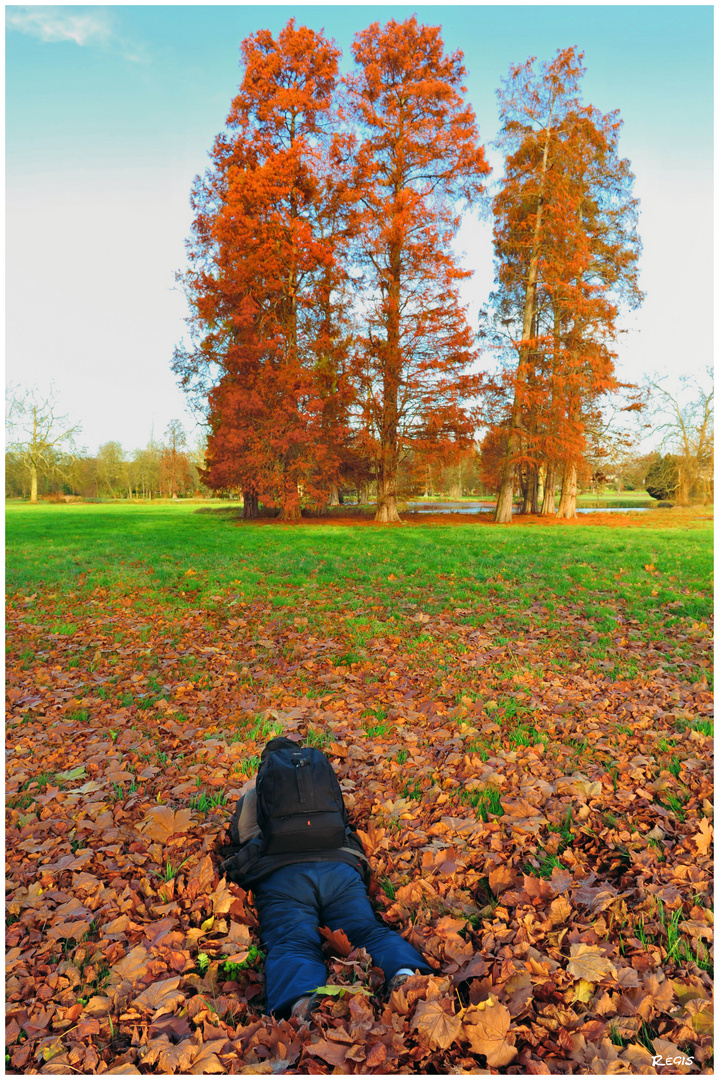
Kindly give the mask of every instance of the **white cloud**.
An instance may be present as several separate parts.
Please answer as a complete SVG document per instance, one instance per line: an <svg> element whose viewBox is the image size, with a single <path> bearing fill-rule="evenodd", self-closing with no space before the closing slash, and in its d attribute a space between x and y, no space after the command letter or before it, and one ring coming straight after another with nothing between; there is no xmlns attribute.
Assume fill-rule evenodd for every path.
<svg viewBox="0 0 719 1080"><path fill-rule="evenodd" d="M105 44L111 35L110 26L106 13L101 11L74 13L67 9L52 7L7 7L6 12L7 28L21 32L40 39L45 42L59 42L74 41L78 46Z"/></svg>
<svg viewBox="0 0 719 1080"><path fill-rule="evenodd" d="M6 29L26 34L47 43L75 42L78 46L94 46L103 47L119 53L127 60L140 63L147 60L145 49L115 34L110 13L105 9L98 8L93 10L83 9L74 11L69 8L40 6L6 7Z"/></svg>

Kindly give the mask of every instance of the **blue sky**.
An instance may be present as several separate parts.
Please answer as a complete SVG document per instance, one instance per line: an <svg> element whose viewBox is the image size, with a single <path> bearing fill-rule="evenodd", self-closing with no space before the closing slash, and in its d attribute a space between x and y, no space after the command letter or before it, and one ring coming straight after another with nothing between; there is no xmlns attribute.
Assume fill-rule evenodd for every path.
<svg viewBox="0 0 719 1080"><path fill-rule="evenodd" d="M469 98L477 113L482 139L489 144L497 133L496 88L512 62L551 58L559 48L577 44L585 53L584 98L604 111L618 108L625 123L620 149L632 162L642 209L644 309L630 319L620 344L619 375L636 381L650 371L700 372L712 362L713 260L713 10L711 6L243 6L6 7L7 380L46 389L53 380L63 409L83 424L82 442L94 451L104 440L117 439L129 450L161 435L172 417L194 427L169 367L172 349L184 334L185 301L174 285L174 270L182 268L191 219L188 197L193 177L206 167L208 150L222 126L239 82L239 42L262 27L277 33L290 16L328 34L341 48L348 69L353 34L373 22L417 14L421 21L442 26L446 49L464 50ZM493 282L489 226L474 218L465 225L459 240L475 276L464 292L472 323ZM502 161L490 150L496 180Z"/></svg>

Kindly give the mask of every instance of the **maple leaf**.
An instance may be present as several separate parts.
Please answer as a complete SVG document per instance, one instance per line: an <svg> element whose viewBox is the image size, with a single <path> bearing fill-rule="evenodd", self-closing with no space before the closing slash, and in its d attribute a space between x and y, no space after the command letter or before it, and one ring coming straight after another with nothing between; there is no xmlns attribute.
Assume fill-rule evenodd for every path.
<svg viewBox="0 0 719 1080"><path fill-rule="evenodd" d="M590 1001L594 994L594 984L582 978L574 989L573 992L573 1001L579 1001L585 1004Z"/></svg>
<svg viewBox="0 0 719 1080"><path fill-rule="evenodd" d="M348 1047L340 1044L323 1039L313 1043L307 1047L307 1053L321 1058L334 1067L342 1067L345 1062Z"/></svg>
<svg viewBox="0 0 719 1080"><path fill-rule="evenodd" d="M714 1015L712 1009L709 1008L705 1009L699 1009L692 1017L692 1027L698 1036L708 1035L713 1038L714 1030Z"/></svg>
<svg viewBox="0 0 719 1080"><path fill-rule="evenodd" d="M192 815L190 809L183 809L176 812L166 805L152 807L138 827L148 839L160 842L164 842L172 836L188 831Z"/></svg>
<svg viewBox="0 0 719 1080"><path fill-rule="evenodd" d="M675 995L671 982L667 980L660 982L656 975L647 973L644 978L643 986L645 991L652 1001L655 1009L660 1012L669 1013L674 1003Z"/></svg>
<svg viewBox="0 0 719 1080"><path fill-rule="evenodd" d="M600 947L581 943L572 943L571 948L571 958L567 965L567 971L574 977L575 981L583 979L590 983L597 983L607 976L615 978L617 973L614 964L602 954Z"/></svg>
<svg viewBox="0 0 719 1080"><path fill-rule="evenodd" d="M140 1047L139 1054L142 1064L149 1066L153 1065L157 1061L160 1054L164 1051L168 1050L172 1045L167 1034L162 1034L147 1042L144 1046Z"/></svg>
<svg viewBox="0 0 719 1080"><path fill-rule="evenodd" d="M551 899L555 896L555 890L553 885L550 881L524 874L523 879L523 890L528 895L531 900L537 900L541 902Z"/></svg>
<svg viewBox="0 0 719 1080"><path fill-rule="evenodd" d="M653 1067L653 1058L645 1046L635 1043L631 1043L619 1054L619 1060L627 1063L632 1071L638 1074L647 1074L649 1069Z"/></svg>
<svg viewBox="0 0 719 1080"><path fill-rule="evenodd" d="M148 971L149 956L144 946L138 945L129 952L126 956L111 967L111 972L116 980L128 979L132 983L138 982Z"/></svg>
<svg viewBox="0 0 719 1080"><path fill-rule="evenodd" d="M216 888L211 895L213 914L223 914L229 912L236 898L231 891L230 887L225 878L221 878Z"/></svg>
<svg viewBox="0 0 719 1080"><path fill-rule="evenodd" d="M214 865L209 855L205 855L203 859L192 868L187 878L187 889L194 895L204 893L208 890L214 879L216 873Z"/></svg>
<svg viewBox="0 0 719 1080"><path fill-rule="evenodd" d="M563 867L554 866L552 870L550 881L556 893L562 893L570 888L572 880L572 875Z"/></svg>
<svg viewBox="0 0 719 1080"><path fill-rule="evenodd" d="M671 980L671 984L679 1002L683 1006L693 1000L707 1000L709 996L707 990L698 979L688 981Z"/></svg>
<svg viewBox="0 0 719 1080"><path fill-rule="evenodd" d="M549 914L553 926L561 925L569 921L572 915L572 908L568 901L565 897L557 896L550 905Z"/></svg>
<svg viewBox="0 0 719 1080"><path fill-rule="evenodd" d="M495 896L499 896L503 891L514 886L517 881L517 874L510 866L503 864L490 871L488 878L490 887Z"/></svg>
<svg viewBox="0 0 719 1080"><path fill-rule="evenodd" d="M512 799L507 797L501 797L500 802L505 813L510 816L520 818L528 818L541 815L541 811L536 808L525 799L521 798Z"/></svg>
<svg viewBox="0 0 719 1080"><path fill-rule="evenodd" d="M508 1036L511 1024L509 1009L497 1002L490 999L477 1006L472 1006L466 1010L462 1020L464 1038L468 1040L474 1052L484 1054L490 1067L496 1068L508 1065L518 1053L517 1048Z"/></svg>
<svg viewBox="0 0 719 1080"><path fill-rule="evenodd" d="M459 1038L462 1031L462 1020L453 1013L453 1001L449 998L442 998L429 1001L418 1001L411 1026L417 1031L431 1049L446 1049Z"/></svg>
<svg viewBox="0 0 719 1080"><path fill-rule="evenodd" d="M179 976L171 979L154 982L141 993L132 1003L133 1007L144 1009L153 1013L153 1019L164 1013L170 1013L185 1000L185 995L178 989L181 980Z"/></svg>
<svg viewBox="0 0 719 1080"><path fill-rule="evenodd" d="M223 1073L227 1071L217 1055L222 1053L229 1044L227 1038L222 1038L203 1043L199 1048L191 1063L192 1072L196 1074L217 1073Z"/></svg>
<svg viewBox="0 0 719 1080"><path fill-rule="evenodd" d="M250 930L247 925L233 921L228 936L222 941L221 948L226 962L241 963L248 957L251 941Z"/></svg>
<svg viewBox="0 0 719 1080"><path fill-rule="evenodd" d="M702 818L699 823L699 830L694 837L694 842L700 855L709 855L711 848L713 836L713 826L707 818Z"/></svg>
<svg viewBox="0 0 719 1080"><path fill-rule="evenodd" d="M55 774L55 782L67 782L84 777L87 771L86 767L83 765Z"/></svg>
<svg viewBox="0 0 719 1080"><path fill-rule="evenodd" d="M693 938L704 938L710 941L713 941L713 928L695 920L683 920L679 925L679 929Z"/></svg>
<svg viewBox="0 0 719 1080"><path fill-rule="evenodd" d="M334 956L347 957L352 951L353 947L343 929L331 930L327 927L319 927L319 932L325 940L330 948Z"/></svg>
<svg viewBox="0 0 719 1080"><path fill-rule="evenodd" d="M365 1059L365 1067L368 1069L376 1069L387 1059L387 1048L383 1042L378 1042L371 1045Z"/></svg>
<svg viewBox="0 0 719 1080"><path fill-rule="evenodd" d="M346 995L363 995L368 997L372 996L372 992L365 987L359 986L325 985L316 988L316 993L327 996L342 997Z"/></svg>
<svg viewBox="0 0 719 1080"><path fill-rule="evenodd" d="M96 995L89 999L83 1010L84 1014L92 1016L102 1016L109 1012L112 1005L111 999L108 996Z"/></svg>

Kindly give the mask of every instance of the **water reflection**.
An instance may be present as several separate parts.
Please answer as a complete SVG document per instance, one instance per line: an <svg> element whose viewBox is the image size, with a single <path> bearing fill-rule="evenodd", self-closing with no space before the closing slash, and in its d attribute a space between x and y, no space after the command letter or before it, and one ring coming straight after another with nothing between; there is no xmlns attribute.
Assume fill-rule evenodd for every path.
<svg viewBox="0 0 719 1080"><path fill-rule="evenodd" d="M467 514L488 513L494 510L494 503L431 503L409 502L408 511L416 513L446 513ZM615 505L601 504L589 507L577 507L577 514L591 513L636 512L644 512L652 506L639 506L635 504ZM519 508L514 506L513 513L519 513Z"/></svg>

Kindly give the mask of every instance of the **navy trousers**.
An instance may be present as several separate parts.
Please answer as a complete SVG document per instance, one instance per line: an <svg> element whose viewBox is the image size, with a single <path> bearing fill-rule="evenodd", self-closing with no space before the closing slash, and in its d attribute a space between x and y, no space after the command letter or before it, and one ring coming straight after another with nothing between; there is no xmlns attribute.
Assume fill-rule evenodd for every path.
<svg viewBox="0 0 719 1080"><path fill-rule="evenodd" d="M257 883L253 890L264 945L268 951L265 966L267 1011L285 1017L298 997L312 993L327 982L327 971L322 956L319 926L343 930L353 946L366 949L376 966L381 967L387 981L401 968L406 967L429 975L432 970L419 953L403 938L376 919L359 872L347 863L328 861L293 864L280 868Z"/></svg>

